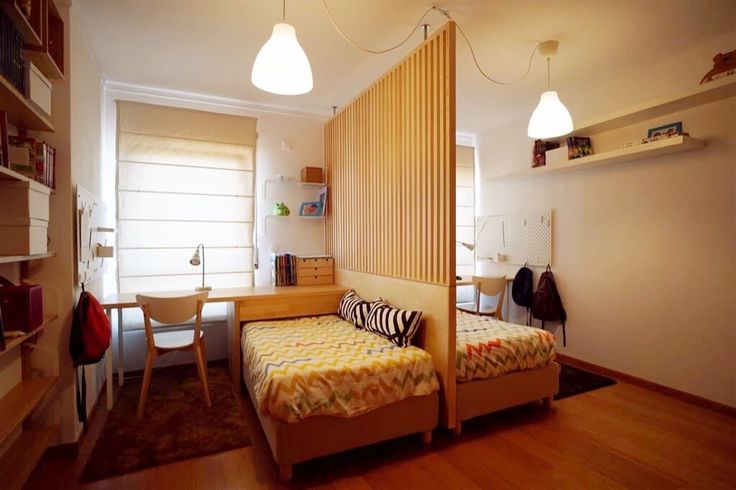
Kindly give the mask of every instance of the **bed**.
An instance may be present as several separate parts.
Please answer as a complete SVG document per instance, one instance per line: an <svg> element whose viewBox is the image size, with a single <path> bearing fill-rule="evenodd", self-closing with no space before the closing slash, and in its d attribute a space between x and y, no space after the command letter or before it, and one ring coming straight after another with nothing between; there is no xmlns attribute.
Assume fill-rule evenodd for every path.
<svg viewBox="0 0 736 490"><path fill-rule="evenodd" d="M247 322L242 328L241 339L243 378L283 479L291 478L294 464L321 456L409 434L420 433L425 444L431 442L431 432L438 423L438 383L431 355L416 347L401 348L334 315L276 321Z"/></svg>
<svg viewBox="0 0 736 490"><path fill-rule="evenodd" d="M457 310L456 360L457 400L455 434L462 431L462 421L481 415L541 399L548 407L559 388L559 365L554 360L556 356L554 335L541 329L512 324L491 318L467 313Z"/></svg>

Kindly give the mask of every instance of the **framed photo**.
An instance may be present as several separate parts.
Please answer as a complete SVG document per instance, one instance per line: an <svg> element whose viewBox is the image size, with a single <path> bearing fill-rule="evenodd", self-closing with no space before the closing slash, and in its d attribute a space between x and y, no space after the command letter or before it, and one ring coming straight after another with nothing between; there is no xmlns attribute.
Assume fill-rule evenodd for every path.
<svg viewBox="0 0 736 490"><path fill-rule="evenodd" d="M677 135L683 132L683 126L681 121L679 122L671 123L660 127L652 128L648 130L648 138L668 137Z"/></svg>
<svg viewBox="0 0 736 490"><path fill-rule="evenodd" d="M312 202L305 202L301 204L299 215L301 216L314 217L318 217L323 216L324 207L322 201L316 201Z"/></svg>
<svg viewBox="0 0 736 490"><path fill-rule="evenodd" d="M325 216L327 215L327 188L326 186L320 191L319 196L319 200L322 204L322 215Z"/></svg>

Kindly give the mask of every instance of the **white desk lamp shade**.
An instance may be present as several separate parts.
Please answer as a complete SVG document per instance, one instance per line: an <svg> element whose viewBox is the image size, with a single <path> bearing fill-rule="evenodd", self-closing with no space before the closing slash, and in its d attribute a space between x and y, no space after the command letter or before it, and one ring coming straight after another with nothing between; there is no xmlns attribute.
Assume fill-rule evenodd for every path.
<svg viewBox="0 0 736 490"><path fill-rule="evenodd" d="M528 137L536 139L544 139L558 137L568 134L573 131L573 122L569 112L559 99L556 91L548 91L541 94L539 103L531 116L528 127Z"/></svg>
<svg viewBox="0 0 736 490"><path fill-rule="evenodd" d="M278 23L274 25L272 35L259 51L253 66L251 78L253 84L260 89L272 93L282 95L297 95L310 92L313 87L313 79L310 64L306 54L298 42L294 27L285 23Z"/></svg>

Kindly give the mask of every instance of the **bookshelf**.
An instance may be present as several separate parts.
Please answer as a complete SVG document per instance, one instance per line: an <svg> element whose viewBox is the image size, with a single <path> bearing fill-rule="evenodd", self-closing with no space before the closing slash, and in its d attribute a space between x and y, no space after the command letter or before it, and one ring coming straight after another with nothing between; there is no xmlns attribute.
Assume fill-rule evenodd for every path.
<svg viewBox="0 0 736 490"><path fill-rule="evenodd" d="M24 44L24 53L28 59L34 63L45 76L51 79L64 80L64 22L53 0L40 0L41 22L41 45Z"/></svg>
<svg viewBox="0 0 736 490"><path fill-rule="evenodd" d="M37 408L44 396L48 393L58 380L58 376L46 376L48 377L28 378L23 380L6 394L0 401L0 443L4 442L33 412Z"/></svg>
<svg viewBox="0 0 736 490"><path fill-rule="evenodd" d="M706 143L702 140L685 136L677 136L672 138L596 154L568 161L560 164L531 168L521 171L488 178L487 182L512 181L538 177L549 176L568 172L593 168L608 165L627 162L669 154L695 150L702 148Z"/></svg>
<svg viewBox="0 0 736 490"><path fill-rule="evenodd" d="M49 117L44 114L33 106L31 102L22 94L7 80L0 75L0 106L6 111L9 123L23 129L53 132L54 128Z"/></svg>
<svg viewBox="0 0 736 490"><path fill-rule="evenodd" d="M54 315L45 315L42 324L31 331L22 333L23 334L13 337L7 336L8 332L6 332L6 346L5 350L0 351L0 357L10 352L15 348L21 345L42 331L48 324L57 319L57 315L53 314ZM0 403L3 401L0 398Z"/></svg>
<svg viewBox="0 0 736 490"><path fill-rule="evenodd" d="M35 46L41 46L42 18L41 13L43 0L31 0L31 15L28 19L22 12L17 0L0 0L0 6L10 19L15 26L21 33L25 44Z"/></svg>

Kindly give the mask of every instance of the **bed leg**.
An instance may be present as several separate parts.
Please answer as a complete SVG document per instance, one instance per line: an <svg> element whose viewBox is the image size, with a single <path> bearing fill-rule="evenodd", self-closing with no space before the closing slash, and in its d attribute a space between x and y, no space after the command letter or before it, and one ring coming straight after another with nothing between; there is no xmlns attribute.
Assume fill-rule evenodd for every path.
<svg viewBox="0 0 736 490"><path fill-rule="evenodd" d="M462 421L458 421L457 420L456 425L452 430L452 432L455 436L459 436L461 434L462 430Z"/></svg>
<svg viewBox="0 0 736 490"><path fill-rule="evenodd" d="M279 464L279 477L281 481L288 481L292 479L293 473L293 464Z"/></svg>
<svg viewBox="0 0 736 490"><path fill-rule="evenodd" d="M546 410L552 406L553 398L554 397L551 396L543 398L543 405Z"/></svg>
<svg viewBox="0 0 736 490"><path fill-rule="evenodd" d="M432 431L425 431L421 433L421 440L424 445L430 445L432 441Z"/></svg>

